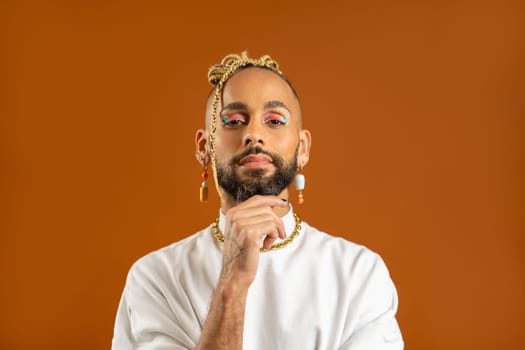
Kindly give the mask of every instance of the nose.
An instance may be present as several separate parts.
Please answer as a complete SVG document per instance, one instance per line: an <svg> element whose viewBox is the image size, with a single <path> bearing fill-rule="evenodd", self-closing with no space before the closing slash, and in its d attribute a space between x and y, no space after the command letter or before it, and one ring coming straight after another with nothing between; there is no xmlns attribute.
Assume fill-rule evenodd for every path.
<svg viewBox="0 0 525 350"><path fill-rule="evenodd" d="M245 134L243 138L243 142L245 146L249 146L264 145L265 143L264 131L262 125L258 125L255 121L251 121L245 130L246 130Z"/></svg>

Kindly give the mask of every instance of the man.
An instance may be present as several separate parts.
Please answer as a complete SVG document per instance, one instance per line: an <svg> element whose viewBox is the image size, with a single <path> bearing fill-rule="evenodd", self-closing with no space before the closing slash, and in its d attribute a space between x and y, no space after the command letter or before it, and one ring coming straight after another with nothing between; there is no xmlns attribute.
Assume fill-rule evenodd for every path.
<svg viewBox="0 0 525 350"><path fill-rule="evenodd" d="M201 199L206 201L208 165L212 171L221 200L220 216L217 222L191 236L142 258L130 270L117 315L113 344L113 350L136 349L327 349L403 349L403 341L396 321L397 295L386 268L380 257L366 248L321 232L298 219L290 204L288 187L298 171L299 190L303 188L301 170L308 163L311 140L310 132L302 129L300 105L296 93L269 55L254 61L244 54L226 56L221 63L210 68L209 79L215 88L208 101L206 116L206 128L196 132L196 156L204 168Z"/></svg>

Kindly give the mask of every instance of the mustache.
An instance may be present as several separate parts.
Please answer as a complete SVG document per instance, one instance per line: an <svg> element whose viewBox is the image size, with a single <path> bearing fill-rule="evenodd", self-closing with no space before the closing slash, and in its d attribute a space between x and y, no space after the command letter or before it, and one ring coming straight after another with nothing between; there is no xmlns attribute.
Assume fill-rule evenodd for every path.
<svg viewBox="0 0 525 350"><path fill-rule="evenodd" d="M277 155L272 153L268 151L266 151L259 147L250 147L244 151L240 154L236 156L231 159L231 165L238 164L241 160L243 158L250 155L259 154L263 154L271 158L274 163L280 164L282 158Z"/></svg>

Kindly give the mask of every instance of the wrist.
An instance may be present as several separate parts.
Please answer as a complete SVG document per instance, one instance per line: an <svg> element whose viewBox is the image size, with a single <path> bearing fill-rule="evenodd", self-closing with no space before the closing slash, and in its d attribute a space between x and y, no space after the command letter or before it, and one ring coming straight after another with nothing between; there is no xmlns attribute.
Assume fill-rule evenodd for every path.
<svg viewBox="0 0 525 350"><path fill-rule="evenodd" d="M219 295L223 301L227 301L236 300L236 301L245 300L247 295L250 284L240 282L238 279L230 278L221 278L217 286L216 291Z"/></svg>

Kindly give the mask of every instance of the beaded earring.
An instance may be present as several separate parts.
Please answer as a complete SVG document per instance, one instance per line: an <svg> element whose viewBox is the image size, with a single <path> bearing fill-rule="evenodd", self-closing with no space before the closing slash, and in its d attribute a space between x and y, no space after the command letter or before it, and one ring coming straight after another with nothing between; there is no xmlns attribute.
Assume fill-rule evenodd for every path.
<svg viewBox="0 0 525 350"><path fill-rule="evenodd" d="M203 160L203 171L201 175L202 179L201 185L200 188L200 202L202 203L206 203L208 199L208 184L207 180L208 176L207 169L207 165Z"/></svg>
<svg viewBox="0 0 525 350"><path fill-rule="evenodd" d="M295 175L294 181L295 187L298 192L298 204L302 204L304 203L304 199L302 191L304 190L305 186L305 178L303 174L302 175L301 170L302 169L298 168L298 172L300 172Z"/></svg>

